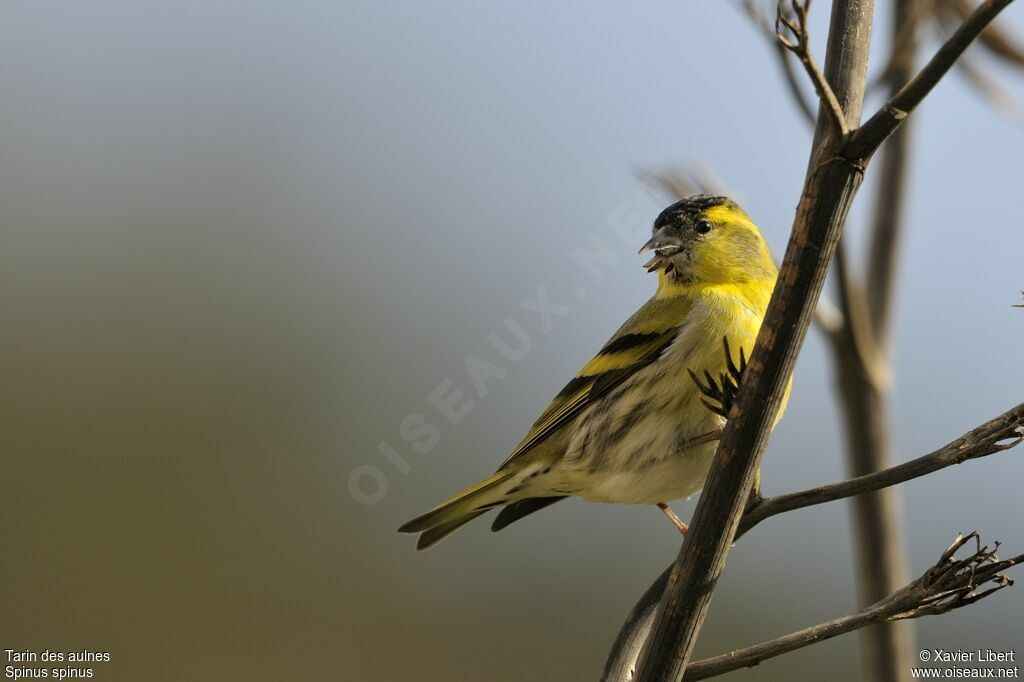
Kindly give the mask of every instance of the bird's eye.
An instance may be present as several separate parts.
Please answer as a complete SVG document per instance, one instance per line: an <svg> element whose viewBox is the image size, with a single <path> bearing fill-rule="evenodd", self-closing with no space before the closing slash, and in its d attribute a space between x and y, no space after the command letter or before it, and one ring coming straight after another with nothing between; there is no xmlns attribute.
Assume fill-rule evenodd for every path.
<svg viewBox="0 0 1024 682"><path fill-rule="evenodd" d="M705 234L709 233L712 229L713 225L709 220L703 219L696 224L696 231L700 234Z"/></svg>

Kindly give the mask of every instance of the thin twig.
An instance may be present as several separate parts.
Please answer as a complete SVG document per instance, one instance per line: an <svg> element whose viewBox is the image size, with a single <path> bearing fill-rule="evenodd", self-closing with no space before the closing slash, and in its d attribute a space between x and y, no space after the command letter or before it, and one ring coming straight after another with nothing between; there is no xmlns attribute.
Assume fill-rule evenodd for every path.
<svg viewBox="0 0 1024 682"><path fill-rule="evenodd" d="M829 114L831 122L839 132L841 137L845 137L849 132L844 112L836 95L818 66L810 49L807 22L811 0L790 0L788 12L784 0L778 3L775 25L775 32L778 43L797 56L811 81L822 104Z"/></svg>
<svg viewBox="0 0 1024 682"><path fill-rule="evenodd" d="M932 90L953 65L964 51L1012 0L985 0L971 14L949 39L943 44L924 68L865 123L851 134L843 152L846 157L863 160L869 158L885 140Z"/></svg>
<svg viewBox="0 0 1024 682"><path fill-rule="evenodd" d="M770 43L773 51L776 55L787 86L797 107L805 121L813 128L816 118L815 108L801 87L796 71L790 58L790 50L779 41L775 30L768 18L758 6L755 0L743 0L741 4L742 9L755 26L763 33Z"/></svg>
<svg viewBox="0 0 1024 682"><path fill-rule="evenodd" d="M1001 572L1024 561L1024 553L1002 561L995 555L1000 543L995 543L992 549L981 545L978 534L973 532L965 536L958 535L954 542L922 576L872 605L855 613L792 633L757 645L693 663L687 669L683 679L688 682L705 679L757 664L768 659L874 624L939 614L970 605L1014 583ZM955 559L956 553L971 540L975 540L975 551L964 559Z"/></svg>
<svg viewBox="0 0 1024 682"><path fill-rule="evenodd" d="M774 48L778 57L786 84L806 123L813 128L816 117L814 109L809 98L805 96L800 84L796 71L789 57L790 51L783 45L776 40Z"/></svg>

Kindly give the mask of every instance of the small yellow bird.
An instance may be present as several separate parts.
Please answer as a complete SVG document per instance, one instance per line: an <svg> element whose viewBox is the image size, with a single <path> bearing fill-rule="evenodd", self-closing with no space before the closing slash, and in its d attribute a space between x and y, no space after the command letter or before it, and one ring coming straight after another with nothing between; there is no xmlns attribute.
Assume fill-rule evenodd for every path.
<svg viewBox="0 0 1024 682"><path fill-rule="evenodd" d="M743 352L753 346L778 274L767 246L753 220L734 202L722 196L695 195L669 206L655 220L652 237L639 251L656 253L645 267L658 271L658 287L654 296L629 318L586 366L562 389L494 475L402 526L399 532L420 533L417 549L427 548L486 511L503 506L491 527L494 532L529 514L571 495L593 502L658 505L683 533L687 528L664 503L691 496L702 489L725 421L725 409L744 365ZM740 368L729 357L729 345L740 350ZM704 395L720 401L720 408L706 403ZM708 385L700 386L698 374L706 376ZM721 389L713 377L722 377Z"/></svg>

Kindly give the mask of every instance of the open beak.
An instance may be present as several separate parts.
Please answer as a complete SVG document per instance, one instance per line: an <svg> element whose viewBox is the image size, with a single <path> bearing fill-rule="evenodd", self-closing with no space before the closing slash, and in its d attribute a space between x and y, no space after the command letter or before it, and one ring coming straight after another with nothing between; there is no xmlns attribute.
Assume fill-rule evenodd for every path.
<svg viewBox="0 0 1024 682"><path fill-rule="evenodd" d="M655 233L653 237L640 248L638 255L650 251L655 251L655 256L643 266L650 272L663 268L668 272L672 265L668 258L682 250L682 243L679 237L666 228L662 228Z"/></svg>
<svg viewBox="0 0 1024 682"><path fill-rule="evenodd" d="M662 228L655 233L650 240L643 245L638 252L638 255L653 250L658 254L664 256L671 256L680 251L682 247L682 243L680 239L667 228Z"/></svg>

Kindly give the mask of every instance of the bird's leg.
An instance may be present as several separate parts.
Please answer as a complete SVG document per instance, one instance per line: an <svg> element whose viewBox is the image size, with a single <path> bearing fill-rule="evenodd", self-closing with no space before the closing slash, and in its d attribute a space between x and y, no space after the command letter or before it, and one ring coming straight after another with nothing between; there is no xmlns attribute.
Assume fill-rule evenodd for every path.
<svg viewBox="0 0 1024 682"><path fill-rule="evenodd" d="M680 445L679 449L682 450L687 448L720 440L724 429L720 428L716 428L708 432L683 441Z"/></svg>
<svg viewBox="0 0 1024 682"><path fill-rule="evenodd" d="M744 349L740 347L738 367L733 360L727 337L723 337L723 345L726 362L727 372L720 374L717 382L710 372L704 371L705 382L701 380L692 370L688 369L689 374L701 393L711 401L701 398L702 403L711 411L723 417L727 417L739 389L739 385L747 365Z"/></svg>
<svg viewBox="0 0 1024 682"><path fill-rule="evenodd" d="M687 524L681 520L667 504L663 503L657 503L657 506L673 524L681 534L685 536L689 528Z"/></svg>

